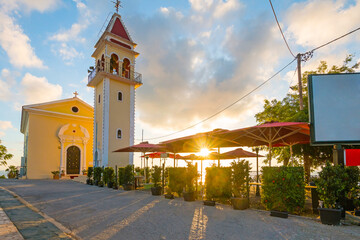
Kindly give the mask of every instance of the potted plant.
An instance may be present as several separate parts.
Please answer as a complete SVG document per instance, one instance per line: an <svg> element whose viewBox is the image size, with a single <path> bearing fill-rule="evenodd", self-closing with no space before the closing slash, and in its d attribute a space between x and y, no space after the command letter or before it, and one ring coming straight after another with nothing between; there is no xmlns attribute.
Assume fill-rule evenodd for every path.
<svg viewBox="0 0 360 240"><path fill-rule="evenodd" d="M196 199L195 182L198 176L197 170L195 166L190 163L188 163L185 174L185 192L183 192L183 196L185 201L195 201Z"/></svg>
<svg viewBox="0 0 360 240"><path fill-rule="evenodd" d="M113 187L114 173L114 169L111 167L107 167L104 169L103 178L104 184L108 186L108 188L112 188Z"/></svg>
<svg viewBox="0 0 360 240"><path fill-rule="evenodd" d="M128 165L124 168L124 172L123 181L124 181L123 186L124 190L130 191L128 190L134 190L134 166L132 165Z"/></svg>
<svg viewBox="0 0 360 240"><path fill-rule="evenodd" d="M331 166L328 161L319 174L319 178L316 183L319 197L322 201L323 205L319 207L320 219L323 224L334 225L339 225L341 217L341 210L339 204L339 200L346 188L346 180L345 180L348 176L344 167L340 166Z"/></svg>
<svg viewBox="0 0 360 240"><path fill-rule="evenodd" d="M118 167L118 186L122 186L124 183L124 173L125 169L124 167L120 167L119 169Z"/></svg>
<svg viewBox="0 0 360 240"><path fill-rule="evenodd" d="M82 172L83 175L87 175L87 170L85 169L83 169Z"/></svg>
<svg viewBox="0 0 360 240"><path fill-rule="evenodd" d="M170 194L175 193L180 197L181 196L186 184L185 183L186 168L184 167L180 167L176 168L170 168L168 169L169 175L169 179L168 190Z"/></svg>
<svg viewBox="0 0 360 240"><path fill-rule="evenodd" d="M65 175L65 171L63 170L61 170L61 177L64 177Z"/></svg>
<svg viewBox="0 0 360 240"><path fill-rule="evenodd" d="M351 167L346 167L345 170L346 171L348 176L345 180L346 181L345 188L343 195L347 196L346 197L341 203L342 206L344 206L344 210L347 211L354 211L356 207L356 201L360 196L360 187L358 184L360 180L360 169L356 166L349 166Z"/></svg>
<svg viewBox="0 0 360 240"><path fill-rule="evenodd" d="M305 203L305 194L304 167L292 167L282 166L280 167L262 167L262 184L263 182L261 201L265 205L267 210L270 210L270 215L277 217L287 218L289 212L296 214L298 214L303 210Z"/></svg>
<svg viewBox="0 0 360 240"><path fill-rule="evenodd" d="M153 166L151 174L151 179L154 185L151 189L152 195L161 195L162 192L162 188L159 184L159 183L161 180L161 171L162 171L161 167L154 165L156 166Z"/></svg>
<svg viewBox="0 0 360 240"><path fill-rule="evenodd" d="M93 167L88 167L87 174L87 178L86 183L92 185L92 181L93 171Z"/></svg>
<svg viewBox="0 0 360 240"><path fill-rule="evenodd" d="M94 185L98 186L101 179L101 177L103 170L101 167L95 167L94 170L93 177L94 175L93 179L94 177Z"/></svg>
<svg viewBox="0 0 360 240"><path fill-rule="evenodd" d="M215 206L215 201L218 200L222 201L227 200L231 198L231 168L227 167L217 167L215 164L210 167L206 168L205 189L205 196L206 200L203 201L204 205L211 206Z"/></svg>
<svg viewBox="0 0 360 240"><path fill-rule="evenodd" d="M59 178L59 173L61 172L57 171L52 171L51 173L53 174L53 178L54 180L58 180Z"/></svg>
<svg viewBox="0 0 360 240"><path fill-rule="evenodd" d="M248 161L242 160L237 160L239 161L234 161L231 163L232 173L232 192L233 198L232 196L231 201L233 208L234 209L239 210L243 210L249 208L249 196L250 184L249 186L250 178L249 173L250 169L250 165Z"/></svg>

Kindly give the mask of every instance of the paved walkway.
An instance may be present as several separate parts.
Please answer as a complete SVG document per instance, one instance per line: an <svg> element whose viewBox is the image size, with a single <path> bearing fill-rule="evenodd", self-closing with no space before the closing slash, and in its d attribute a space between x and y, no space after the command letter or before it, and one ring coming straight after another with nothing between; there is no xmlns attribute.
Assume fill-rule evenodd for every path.
<svg viewBox="0 0 360 240"><path fill-rule="evenodd" d="M18 230L10 220L6 214L0 206L0 239L5 240L20 240L24 239Z"/></svg>
<svg viewBox="0 0 360 240"><path fill-rule="evenodd" d="M0 225L0 239L32 239L36 240L47 239L71 239L62 231L53 224L46 219L41 215L35 211L26 206L14 196L6 190L0 188L0 208L4 211L1 211L3 214L0 221L4 221L4 225ZM5 238L1 235L4 234Z"/></svg>
<svg viewBox="0 0 360 240"><path fill-rule="evenodd" d="M201 201L186 202L181 198L169 200L159 196L153 196L147 191L128 191L116 190L83 184L68 180L0 180L0 185L14 192L45 214L63 225L79 238L96 240L103 239L152 239L156 240L161 239L181 240L188 239L243 239L247 240L262 239L331 239L360 239L360 226L327 226L313 219L290 215L288 219L270 217L269 212L252 210L236 211L229 206L220 204L215 207L204 206Z"/></svg>

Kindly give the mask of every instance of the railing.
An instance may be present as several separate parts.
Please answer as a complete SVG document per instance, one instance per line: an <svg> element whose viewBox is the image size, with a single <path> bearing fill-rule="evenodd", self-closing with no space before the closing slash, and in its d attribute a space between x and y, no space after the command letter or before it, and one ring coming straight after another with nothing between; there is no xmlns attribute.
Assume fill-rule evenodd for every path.
<svg viewBox="0 0 360 240"><path fill-rule="evenodd" d="M95 67L90 67L91 71L89 71L88 79L88 83L93 79L94 79L97 73L104 72L110 74L111 74L125 78L138 83L142 84L142 74L133 71L129 69L122 68L122 67L115 64L111 64L108 62L103 62L103 63ZM121 71L118 70L120 69Z"/></svg>

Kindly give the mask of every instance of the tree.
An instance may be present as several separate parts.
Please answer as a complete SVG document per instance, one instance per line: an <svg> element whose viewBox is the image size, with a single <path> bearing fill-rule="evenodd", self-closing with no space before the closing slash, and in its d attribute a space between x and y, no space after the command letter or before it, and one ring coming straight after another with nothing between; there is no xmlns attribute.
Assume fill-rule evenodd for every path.
<svg viewBox="0 0 360 240"><path fill-rule="evenodd" d="M7 160L9 160L14 156L11 154L7 153L7 148L3 145L1 143L1 139L0 142L0 166L6 166L7 164Z"/></svg>
<svg viewBox="0 0 360 240"><path fill-rule="evenodd" d="M300 111L299 102L298 85L291 86L291 92L287 94L285 98L280 101L275 99L270 101L266 99L263 107L263 111L258 113L255 115L256 121L260 124L273 121L284 122L308 122L309 118L308 103L308 92L307 77L311 74L326 74L349 73L353 73L359 68L360 62L358 62L350 66L353 62L353 55L348 55L341 66L333 66L329 68L326 61L321 61L317 69L312 71L307 71L302 74L303 96L304 109ZM313 147L308 144L301 145L293 145L293 155L296 160L300 162L302 161L304 165L306 180L309 181L311 167L316 167L323 164L328 160L332 161L332 147L325 146L319 147ZM274 148L272 154L274 157L278 157L278 161L283 162L286 166L289 162L290 155L289 152L289 148Z"/></svg>
<svg viewBox="0 0 360 240"><path fill-rule="evenodd" d="M8 177L9 179L14 178L16 178L18 171L16 167L12 165L11 166L10 165L8 169L5 170L8 172Z"/></svg>

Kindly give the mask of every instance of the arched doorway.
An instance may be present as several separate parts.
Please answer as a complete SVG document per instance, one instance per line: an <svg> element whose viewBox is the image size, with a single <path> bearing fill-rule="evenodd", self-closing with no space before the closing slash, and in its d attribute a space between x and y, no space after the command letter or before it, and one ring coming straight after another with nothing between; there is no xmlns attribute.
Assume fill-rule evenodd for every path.
<svg viewBox="0 0 360 240"><path fill-rule="evenodd" d="M69 174L79 174L80 172L80 149L76 146L70 146L67 150L66 173Z"/></svg>

